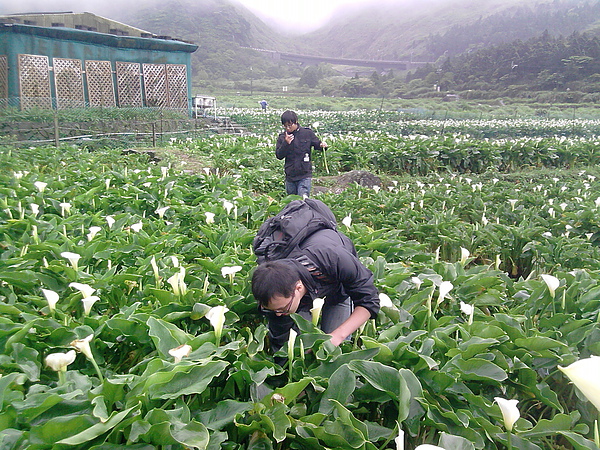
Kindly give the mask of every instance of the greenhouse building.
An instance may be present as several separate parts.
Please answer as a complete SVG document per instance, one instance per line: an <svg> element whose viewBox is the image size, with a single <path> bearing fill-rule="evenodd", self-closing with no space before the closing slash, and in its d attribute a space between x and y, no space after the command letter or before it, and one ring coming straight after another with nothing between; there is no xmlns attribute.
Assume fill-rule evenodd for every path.
<svg viewBox="0 0 600 450"><path fill-rule="evenodd" d="M151 33L89 13L42 13L35 14L0 16L0 107L16 107L24 110L34 108L123 107L155 107L191 111L191 54L199 47L194 44Z"/></svg>

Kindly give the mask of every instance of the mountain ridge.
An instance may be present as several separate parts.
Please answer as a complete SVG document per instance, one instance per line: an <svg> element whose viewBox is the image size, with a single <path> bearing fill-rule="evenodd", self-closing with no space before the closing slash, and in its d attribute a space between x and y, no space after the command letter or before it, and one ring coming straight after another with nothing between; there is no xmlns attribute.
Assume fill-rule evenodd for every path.
<svg viewBox="0 0 600 450"><path fill-rule="evenodd" d="M318 30L305 36L305 43L319 53L334 56L357 57L361 55L372 55L377 59L401 59L410 55L427 60L438 56L435 51L427 47L434 35L443 35L459 25L467 28L477 22L486 22L491 18L500 14L508 15L521 13L526 8L536 10L535 15L539 15L541 10L566 12L571 8L587 3L595 3L578 0L489 0L485 2L474 0L454 0L450 1L420 0L420 8L410 8L414 3L404 3L399 5L389 1L380 3L377 7L369 7L369 13L364 9L356 9L345 14ZM527 26L530 32L524 32L518 37L526 39L542 33L545 28ZM499 39L493 44L502 43L513 39L507 35L507 40ZM355 32L359 33L360 39L351 39ZM583 31L574 29L562 34L569 34L574 31ZM596 28L600 27L600 20L598 16Z"/></svg>
<svg viewBox="0 0 600 450"><path fill-rule="evenodd" d="M407 0L401 3L389 0L381 0L373 4L351 6L337 11L333 19L316 31L301 36L283 35L236 0L147 0L137 7L124 5L110 17L163 36L167 35L197 44L199 48L192 56L194 83L206 86L228 81L236 89L253 91L253 81L275 79L296 79L301 86L304 82L310 88L316 87L321 79L335 76L328 67L307 67L277 59L275 54L267 54L250 50L255 48L351 59L433 61L432 67L420 72L419 76L440 85L441 78L435 72L447 66L452 57L453 69L444 73L462 73L457 63L482 68L467 58L455 59L459 55L469 55L496 46L509 45L498 50L512 59L519 59L519 54L511 55L509 49L519 47L513 44L537 38L546 33L551 36L588 32L600 37L600 0L457 0ZM563 50L572 71L581 66L581 74L595 67L594 61L582 60L576 48L576 39L568 42L569 50ZM376 92L382 83L391 83L391 79L383 80L375 77L367 92ZM339 82L337 87L319 85L324 93L338 92ZM549 75L560 70L560 56L554 64ZM359 87L356 81L347 87L351 90ZM515 73L505 76L504 81L515 78ZM445 80L445 85L452 86L451 80ZM532 80L536 75L532 73L527 76ZM409 81L403 73L402 80Z"/></svg>

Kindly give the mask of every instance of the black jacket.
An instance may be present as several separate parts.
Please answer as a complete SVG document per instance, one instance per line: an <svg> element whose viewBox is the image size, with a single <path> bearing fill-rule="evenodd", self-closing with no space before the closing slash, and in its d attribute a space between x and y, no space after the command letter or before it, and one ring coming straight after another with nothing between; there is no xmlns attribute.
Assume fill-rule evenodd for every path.
<svg viewBox="0 0 600 450"><path fill-rule="evenodd" d="M285 158L285 163L284 168L287 181L298 181L312 176L312 165L311 154L312 148L322 150L321 142L312 130L308 128L299 126L293 133L294 139L289 145L285 140L286 132L280 133L277 140L276 149L276 157L281 160Z"/></svg>
<svg viewBox="0 0 600 450"><path fill-rule="evenodd" d="M302 253L312 261L320 270L327 279L321 280L312 275L306 267L297 259L287 259L281 260L295 267L298 271L299 278L307 289L307 294L302 298L297 312L308 311L312 308L313 300L318 297L324 298L326 303L338 303L350 298L354 306L362 306L370 312L371 318L375 318L379 311L379 293L375 286L373 273L359 261L354 245L349 238L339 231L326 229L318 231L304 241L300 246ZM272 350L277 351L288 339L290 330L295 324L289 316L269 314L268 319Z"/></svg>

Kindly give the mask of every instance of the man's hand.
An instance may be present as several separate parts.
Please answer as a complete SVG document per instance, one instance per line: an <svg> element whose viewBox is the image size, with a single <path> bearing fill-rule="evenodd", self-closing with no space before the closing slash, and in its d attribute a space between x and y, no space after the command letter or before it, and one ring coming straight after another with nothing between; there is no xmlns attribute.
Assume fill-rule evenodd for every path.
<svg viewBox="0 0 600 450"><path fill-rule="evenodd" d="M331 337L330 341L333 345L337 347L338 346L344 341L344 338L331 334L332 337Z"/></svg>
<svg viewBox="0 0 600 450"><path fill-rule="evenodd" d="M357 306L348 319L329 334L333 337L329 340L333 345L338 346L349 336L358 329L366 322L370 319L370 312L365 308L361 306Z"/></svg>
<svg viewBox="0 0 600 450"><path fill-rule="evenodd" d="M294 139L294 135L289 133L286 133L285 138L285 142L286 140L287 144L291 144Z"/></svg>
<svg viewBox="0 0 600 450"><path fill-rule="evenodd" d="M325 150L329 147L328 146L325 142L321 142L321 147L324 151Z"/></svg>

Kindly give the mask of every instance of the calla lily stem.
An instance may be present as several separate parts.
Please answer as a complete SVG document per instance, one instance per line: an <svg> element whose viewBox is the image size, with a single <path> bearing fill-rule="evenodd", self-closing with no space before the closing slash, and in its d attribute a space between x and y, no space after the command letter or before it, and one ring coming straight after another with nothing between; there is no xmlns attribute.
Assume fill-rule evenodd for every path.
<svg viewBox="0 0 600 450"><path fill-rule="evenodd" d="M395 425L395 426L390 435L383 444L378 448L381 450L387 448L388 443L391 442L398 433L399 425L397 421Z"/></svg>
<svg viewBox="0 0 600 450"><path fill-rule="evenodd" d="M98 376L101 384L103 383L104 379L99 367L97 363L94 358L93 358L89 360L91 361Z"/></svg>

